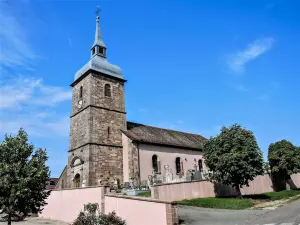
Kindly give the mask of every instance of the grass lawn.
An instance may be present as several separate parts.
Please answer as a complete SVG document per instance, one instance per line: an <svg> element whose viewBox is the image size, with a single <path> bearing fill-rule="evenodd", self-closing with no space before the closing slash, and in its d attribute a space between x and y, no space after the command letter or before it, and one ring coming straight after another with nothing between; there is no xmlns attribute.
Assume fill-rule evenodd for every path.
<svg viewBox="0 0 300 225"><path fill-rule="evenodd" d="M272 192L264 193L268 198L269 196L269 200L277 200L284 199L298 195L300 195L300 191L299 189L297 190L286 190L278 192Z"/></svg>
<svg viewBox="0 0 300 225"><path fill-rule="evenodd" d="M137 196L142 197L151 197L151 191L146 191L148 192L145 192L137 194Z"/></svg>
<svg viewBox="0 0 300 225"><path fill-rule="evenodd" d="M247 195L243 196L243 199L235 198L200 198L188 200L185 200L178 202L181 205L210 208L223 209L245 209L250 208L255 205L260 203L278 200L287 199L295 196L300 195L300 190L289 190L291 191L284 190L286 191L276 192L270 192L262 194L254 195Z"/></svg>
<svg viewBox="0 0 300 225"><path fill-rule="evenodd" d="M252 207L254 204L248 199L226 198L196 198L198 199L185 200L178 202L181 205L209 208L224 209L246 209Z"/></svg>

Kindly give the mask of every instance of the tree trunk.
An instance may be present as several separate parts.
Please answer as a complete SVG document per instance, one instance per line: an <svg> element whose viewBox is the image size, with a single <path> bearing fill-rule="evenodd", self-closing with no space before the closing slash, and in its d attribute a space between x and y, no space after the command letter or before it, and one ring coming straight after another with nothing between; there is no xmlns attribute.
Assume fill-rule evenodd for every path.
<svg viewBox="0 0 300 225"><path fill-rule="evenodd" d="M11 214L8 214L8 219L7 222L8 220L8 225L11 225Z"/></svg>
<svg viewBox="0 0 300 225"><path fill-rule="evenodd" d="M240 198L242 198L242 196L239 185L238 185L234 187L236 188L235 189L237 193L237 197Z"/></svg>

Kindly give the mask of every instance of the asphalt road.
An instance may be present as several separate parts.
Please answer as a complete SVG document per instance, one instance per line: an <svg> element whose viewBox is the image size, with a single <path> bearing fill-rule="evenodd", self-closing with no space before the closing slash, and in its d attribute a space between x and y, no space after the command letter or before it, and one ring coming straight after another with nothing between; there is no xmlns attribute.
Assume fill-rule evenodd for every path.
<svg viewBox="0 0 300 225"><path fill-rule="evenodd" d="M259 217L250 221L247 225L259 224L280 225L300 225L300 200L293 202L271 211L268 211Z"/></svg>
<svg viewBox="0 0 300 225"><path fill-rule="evenodd" d="M179 215L182 220L184 225L300 225L300 200L288 204L274 210L221 210L211 209L192 207L179 207Z"/></svg>
<svg viewBox="0 0 300 225"><path fill-rule="evenodd" d="M262 210L223 210L203 208L193 207L185 207L180 206L178 211L179 213L179 217L183 222L184 225L245 225L247 222L252 220L263 214L265 212Z"/></svg>

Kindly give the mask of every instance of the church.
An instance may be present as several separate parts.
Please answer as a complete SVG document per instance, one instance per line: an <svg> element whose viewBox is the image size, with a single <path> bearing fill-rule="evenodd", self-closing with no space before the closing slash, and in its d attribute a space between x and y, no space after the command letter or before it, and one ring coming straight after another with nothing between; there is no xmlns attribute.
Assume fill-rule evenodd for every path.
<svg viewBox="0 0 300 225"><path fill-rule="evenodd" d="M161 182L171 182L182 181L189 171L202 171L206 169L203 157L203 143L207 140L200 135L160 128L127 121L126 117L124 89L126 81L123 76L121 68L110 63L106 58L107 48L103 41L100 26L100 19L97 15L96 24L95 40L91 48L91 56L88 62L76 73L72 85L72 110L70 120L70 139L67 165L63 171L56 186L59 189L115 184L116 180L122 186L132 180L137 185L150 179L154 176ZM166 181L165 170L170 175Z"/></svg>

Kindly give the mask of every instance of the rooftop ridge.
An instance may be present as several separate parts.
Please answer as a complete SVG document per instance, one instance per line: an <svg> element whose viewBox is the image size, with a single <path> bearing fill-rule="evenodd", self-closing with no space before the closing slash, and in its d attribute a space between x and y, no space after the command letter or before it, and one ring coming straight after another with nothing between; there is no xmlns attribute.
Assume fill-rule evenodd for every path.
<svg viewBox="0 0 300 225"><path fill-rule="evenodd" d="M153 128L158 129L169 131L175 132L178 133L193 135L196 135L202 137L204 139L208 139L199 134L192 133L181 131L170 129L158 127L153 126L139 123L128 121L126 122L129 123L138 125L145 126Z"/></svg>

